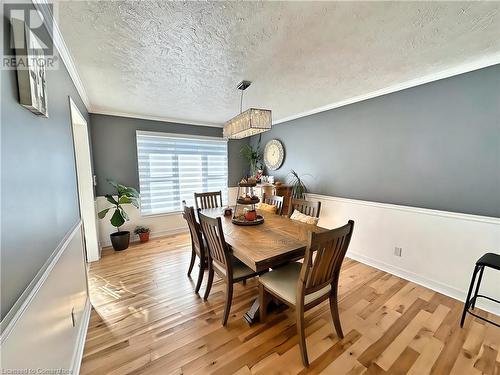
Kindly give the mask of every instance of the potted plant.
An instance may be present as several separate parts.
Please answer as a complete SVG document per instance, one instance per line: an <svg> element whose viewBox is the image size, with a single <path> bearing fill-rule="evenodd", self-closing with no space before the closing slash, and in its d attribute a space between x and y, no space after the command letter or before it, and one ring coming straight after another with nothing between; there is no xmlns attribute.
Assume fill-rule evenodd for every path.
<svg viewBox="0 0 500 375"><path fill-rule="evenodd" d="M262 152L260 142L260 136L259 141L255 147L249 144L245 144L240 150L240 155L249 163L250 169L250 176L256 176L259 169L262 169Z"/></svg>
<svg viewBox="0 0 500 375"><path fill-rule="evenodd" d="M293 199L304 199L305 197L305 193L307 192L307 188L305 184L301 178L299 176L296 171L292 170L291 170L289 174L290 180L290 184L292 192L292 195L291 193Z"/></svg>
<svg viewBox="0 0 500 375"><path fill-rule="evenodd" d="M98 218L103 219L110 210L112 210L113 214L110 221L113 226L117 228L117 232L110 234L111 241L114 250L119 251L127 249L130 241L130 231L120 231L120 228L129 218L122 205L131 204L138 208L139 208L139 194L136 189L119 184L114 181L108 179L108 181L116 190L115 196L109 194L105 195L107 201L114 206L104 209L98 213ZM114 196L118 198L115 199Z"/></svg>
<svg viewBox="0 0 500 375"><path fill-rule="evenodd" d="M140 241L141 242L143 243L149 241L150 231L150 229L146 227L141 226L137 226L134 231L134 234L139 235Z"/></svg>

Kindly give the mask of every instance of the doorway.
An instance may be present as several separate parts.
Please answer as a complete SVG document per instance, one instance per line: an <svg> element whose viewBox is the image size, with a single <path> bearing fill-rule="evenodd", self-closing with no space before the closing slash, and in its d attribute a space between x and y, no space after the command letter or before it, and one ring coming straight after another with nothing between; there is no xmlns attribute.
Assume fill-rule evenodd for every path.
<svg viewBox="0 0 500 375"><path fill-rule="evenodd" d="M98 240L98 231L96 211L96 202L94 194L94 184L92 171L89 136L87 122L71 98L69 98L75 156L80 212L84 230L86 250L86 258L87 262L92 262L100 259L100 248Z"/></svg>

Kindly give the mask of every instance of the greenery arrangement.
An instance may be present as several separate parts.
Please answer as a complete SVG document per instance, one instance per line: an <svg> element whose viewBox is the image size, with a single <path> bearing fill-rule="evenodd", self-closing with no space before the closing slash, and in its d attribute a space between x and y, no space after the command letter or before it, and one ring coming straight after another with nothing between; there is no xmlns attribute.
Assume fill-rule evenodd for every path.
<svg viewBox="0 0 500 375"><path fill-rule="evenodd" d="M138 235L142 233L149 233L150 231L150 229L146 227L142 226L137 226L134 231L134 234Z"/></svg>
<svg viewBox="0 0 500 375"><path fill-rule="evenodd" d="M98 218L103 219L110 210L114 210L110 221L113 226L116 227L119 233L119 227L129 220L129 218L127 214L123 208L123 205L127 204L131 204L138 208L139 208L139 194L136 189L119 184L117 182L108 179L107 181L116 189L116 193L117 199L114 198L114 196L109 194L105 195L106 198L113 206L103 210L98 213Z"/></svg>
<svg viewBox="0 0 500 375"><path fill-rule="evenodd" d="M300 177L296 171L292 170L291 170L289 174L290 181L289 184L291 185L292 193L292 198L297 199L304 199L305 197L305 193L307 192L307 188L301 177Z"/></svg>
<svg viewBox="0 0 500 375"><path fill-rule="evenodd" d="M249 163L250 169L250 175L255 176L258 170L262 168L262 161L263 159L261 145L261 138L259 135L259 139L257 144L254 148L251 144L245 144L240 150L240 155Z"/></svg>

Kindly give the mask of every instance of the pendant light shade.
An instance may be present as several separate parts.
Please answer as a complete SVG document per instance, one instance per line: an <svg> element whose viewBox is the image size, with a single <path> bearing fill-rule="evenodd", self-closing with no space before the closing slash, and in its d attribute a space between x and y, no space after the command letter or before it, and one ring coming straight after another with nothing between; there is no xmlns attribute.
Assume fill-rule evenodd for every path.
<svg viewBox="0 0 500 375"><path fill-rule="evenodd" d="M239 83L237 87L241 92L240 114L234 117L225 124L223 130L223 137L227 139L240 139L248 137L270 130L272 125L272 115L271 110L251 108L243 112L242 110L243 104L243 93L251 84L251 82L244 80Z"/></svg>
<svg viewBox="0 0 500 375"><path fill-rule="evenodd" d="M224 125L223 132L223 137L229 139L240 139L248 137L270 130L272 125L272 115L271 110L251 108L241 113L230 120Z"/></svg>

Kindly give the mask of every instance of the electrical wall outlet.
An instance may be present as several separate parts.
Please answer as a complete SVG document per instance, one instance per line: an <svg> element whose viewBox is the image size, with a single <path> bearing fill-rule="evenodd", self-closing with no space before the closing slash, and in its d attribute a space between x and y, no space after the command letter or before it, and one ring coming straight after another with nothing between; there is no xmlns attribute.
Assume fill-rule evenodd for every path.
<svg viewBox="0 0 500 375"><path fill-rule="evenodd" d="M395 247L394 251L394 255L400 257L402 256L402 248L400 247Z"/></svg>

